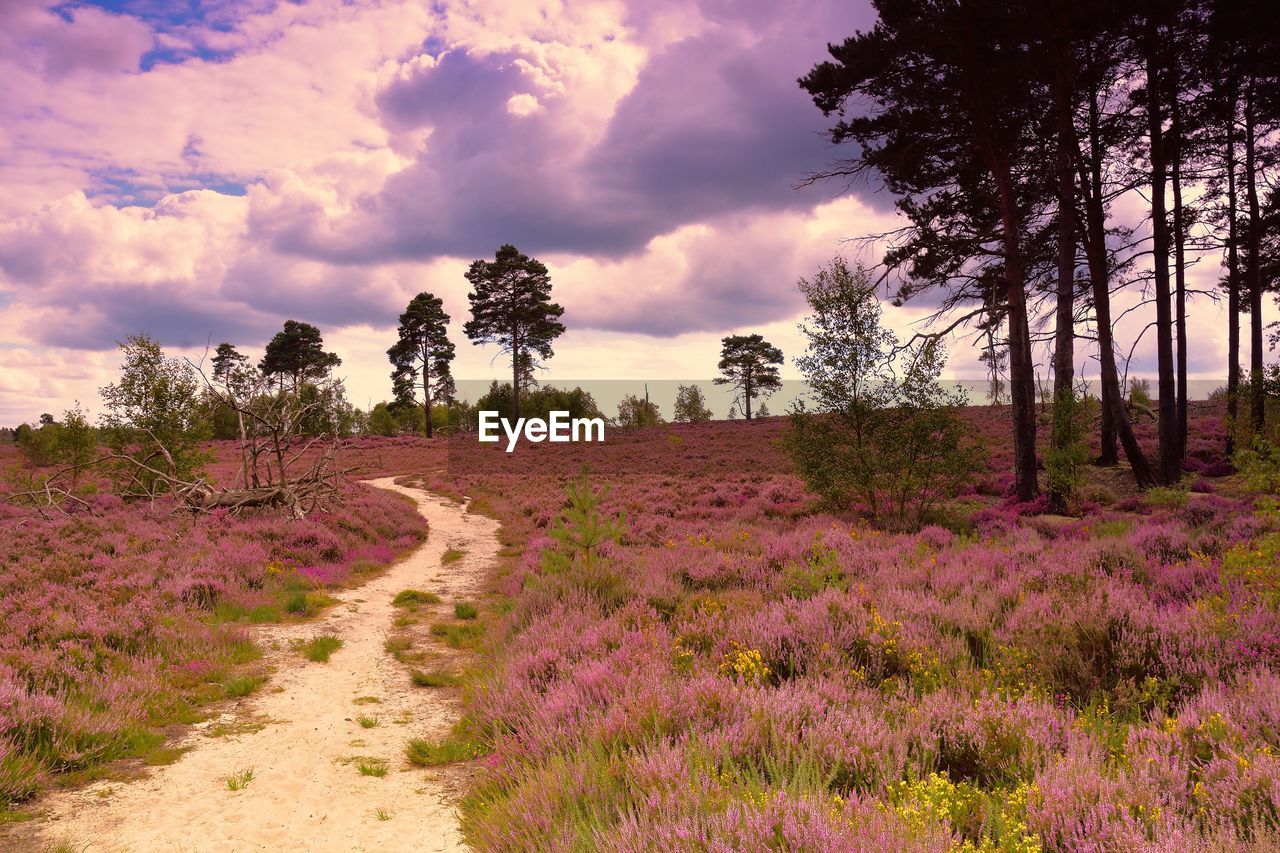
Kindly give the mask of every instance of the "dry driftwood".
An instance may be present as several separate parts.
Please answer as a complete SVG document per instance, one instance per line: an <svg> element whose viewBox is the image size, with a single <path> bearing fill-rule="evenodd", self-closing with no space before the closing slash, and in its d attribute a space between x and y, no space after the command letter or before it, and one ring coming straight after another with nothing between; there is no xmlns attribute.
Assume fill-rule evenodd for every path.
<svg viewBox="0 0 1280 853"><path fill-rule="evenodd" d="M49 511L67 512L69 507L92 511L90 504L74 494L69 478L88 468L111 465L132 472L121 480L119 495L127 500L155 500L165 494L174 496L180 509L196 513L225 510L235 513L254 508L280 508L294 518L301 518L338 496L341 484L354 469L338 467L337 460L343 442L328 435L301 436L301 427L308 415L324 404L324 397L305 403L298 394L274 388L266 377L247 375L216 385L205 376L206 387L214 400L236 412L240 422L240 467L231 487L218 487L203 479L185 479L177 475L178 468L170 451L150 430L138 430L138 436L147 438L130 453L112 452L91 461L58 469L25 489L4 495L4 501L27 506L43 516Z"/></svg>

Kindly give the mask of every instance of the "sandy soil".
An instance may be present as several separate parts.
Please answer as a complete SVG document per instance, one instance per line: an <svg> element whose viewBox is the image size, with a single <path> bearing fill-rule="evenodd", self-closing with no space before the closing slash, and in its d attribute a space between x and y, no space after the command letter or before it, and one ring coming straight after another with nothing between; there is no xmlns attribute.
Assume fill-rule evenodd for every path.
<svg viewBox="0 0 1280 853"><path fill-rule="evenodd" d="M382 648L397 609L390 604L395 593L410 587L438 592L447 604L477 594L485 567L497 552L496 522L387 478L371 483L413 496L431 525L427 543L380 577L342 595L326 616L302 625L264 627L259 638L276 670L263 689L230 711L193 729L181 744L191 749L172 765L153 769L145 778L131 782L109 781L51 795L43 805L47 816L36 827L42 846L64 843L85 851L234 851L263 850L354 851L454 850L462 848L448 772L412 768L404 759L404 745L410 737L442 735L457 717L457 703L440 691L412 686L405 668ZM336 633L345 642L327 664L309 662L288 647L291 640L321 633ZM352 758L368 756L387 760L389 771L384 778L360 775ZM244 790L229 791L225 778L251 768L255 777ZM440 556L450 546L465 551L465 558L443 567ZM379 717L380 725L366 730L356 722L357 714ZM218 724L247 730L238 735L212 735ZM355 697L379 697L381 704L353 704Z"/></svg>

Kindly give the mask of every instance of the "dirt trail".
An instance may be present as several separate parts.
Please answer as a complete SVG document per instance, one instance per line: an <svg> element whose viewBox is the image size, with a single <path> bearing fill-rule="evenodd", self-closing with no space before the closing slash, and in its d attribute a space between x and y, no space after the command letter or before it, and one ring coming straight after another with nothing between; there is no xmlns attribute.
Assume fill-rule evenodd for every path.
<svg viewBox="0 0 1280 853"><path fill-rule="evenodd" d="M404 760L404 745L410 737L442 735L457 718L457 704L437 691L412 686L405 667L383 649L397 610L390 602L396 593L410 586L439 593L448 605L478 593L486 565L497 552L496 522L419 490L399 487L389 477L370 483L412 496L431 525L426 543L377 579L341 595L325 617L300 625L264 627L259 638L276 670L266 685L234 711L196 727L181 744L192 749L172 765L152 769L146 778L133 782L108 781L49 796L39 831L45 845L66 841L79 851L233 851L264 850L355 851L454 850L462 847L447 774L413 768ZM336 633L345 642L328 663L310 663L289 648L290 641L322 633ZM356 756L386 759L389 768L386 777L362 776L351 759ZM239 735L210 736L210 727L255 721L270 723ZM255 777L244 790L229 791L225 778L251 768ZM465 551L463 559L442 566L441 555L449 547ZM358 714L379 717L379 726L365 729L355 720ZM382 704L353 704L361 696L377 696Z"/></svg>

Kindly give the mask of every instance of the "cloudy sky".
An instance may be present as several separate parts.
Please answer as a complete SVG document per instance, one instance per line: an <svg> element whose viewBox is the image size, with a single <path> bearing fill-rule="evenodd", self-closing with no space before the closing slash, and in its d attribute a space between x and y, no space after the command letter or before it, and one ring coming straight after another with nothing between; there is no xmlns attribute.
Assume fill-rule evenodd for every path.
<svg viewBox="0 0 1280 853"><path fill-rule="evenodd" d="M796 190L799 180L834 156L819 134L825 122L794 81L824 55L824 45L872 22L869 5L845 0L781 3L770 0L411 0L206 0L104 0L98 3L0 0L0 334L0 424L27 420L80 399L90 406L117 366L115 341L143 329L176 353L195 353L226 339L254 352L288 317L313 322L341 357L354 403L389 397L386 358L398 313L413 295L426 289L444 298L460 353L455 372L464 379L506 375L501 360L464 340L467 264L508 241L548 263L568 329L544 379L709 378L722 335L759 330L793 356L802 348L794 327L802 306L794 281L837 253L858 255L846 240L893 226L890 200L871 192L840 196L835 185ZM1220 375L1225 333L1218 308L1197 310L1193 373ZM971 349L957 346L949 370L955 376L981 376ZM891 323L905 330L923 311L890 310ZM1208 282L1217 276L1215 260L1192 273Z"/></svg>

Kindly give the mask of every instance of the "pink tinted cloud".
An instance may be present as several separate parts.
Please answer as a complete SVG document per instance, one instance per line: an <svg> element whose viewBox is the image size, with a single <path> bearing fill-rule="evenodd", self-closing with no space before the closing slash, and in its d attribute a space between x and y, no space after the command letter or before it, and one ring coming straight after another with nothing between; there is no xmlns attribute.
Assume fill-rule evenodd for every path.
<svg viewBox="0 0 1280 853"><path fill-rule="evenodd" d="M143 327L173 345L198 345L210 337L258 344L286 317L312 320L329 329L388 330L405 299L423 288L442 294L460 322L466 305L462 266L509 240L549 261L574 328L628 336L707 336L745 325L789 322L801 308L793 282L844 247L842 238L882 229L892 218L882 197L828 206L834 188L792 189L802 176L834 156L818 132L826 123L794 83L830 42L870 23L869 6L828 0L802 5L727 0L511 4L497 0L433 7L416 2L229 3L217 29L197 22L154 32L137 19L80 6L63 15L36 1L0 3L0 70L10 82L0 98L0 345L100 349ZM140 71L141 58L156 47L170 59Z"/></svg>
<svg viewBox="0 0 1280 853"><path fill-rule="evenodd" d="M77 72L98 73L125 73L137 71L141 57L154 45L154 36L148 26L132 17L111 13L93 6L72 7L61 13L54 11L51 3L34 0L6 0L0 7L0 54L12 62L37 70L47 79L57 80Z"/></svg>

